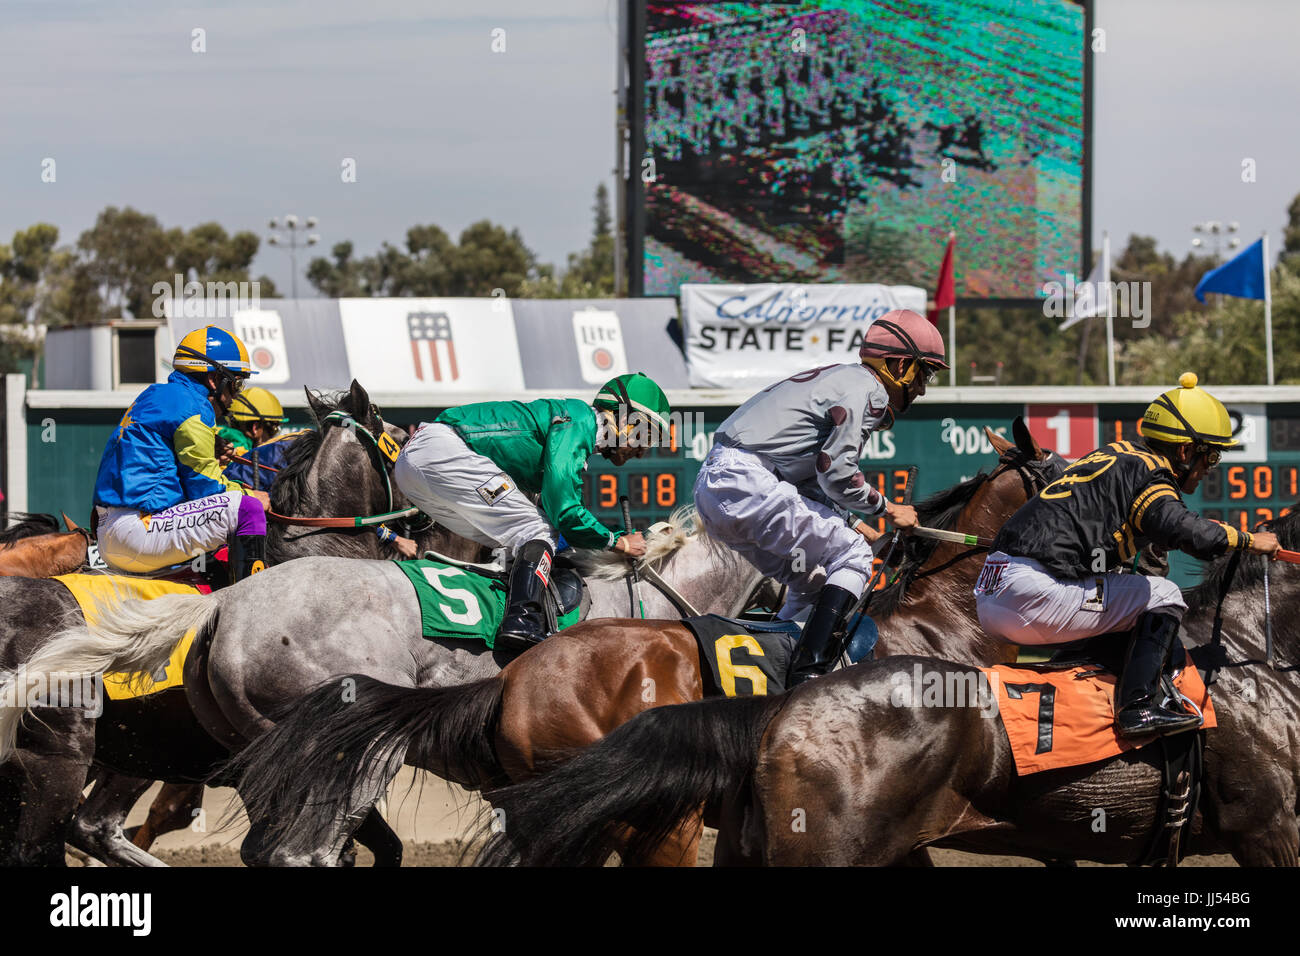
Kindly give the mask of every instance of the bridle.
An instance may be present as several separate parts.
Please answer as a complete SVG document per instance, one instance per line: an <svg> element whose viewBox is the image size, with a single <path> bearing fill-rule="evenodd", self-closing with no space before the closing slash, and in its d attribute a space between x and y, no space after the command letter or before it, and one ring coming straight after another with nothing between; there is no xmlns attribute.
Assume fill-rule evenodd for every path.
<svg viewBox="0 0 1300 956"><path fill-rule="evenodd" d="M1028 501L1032 499L1053 480L1045 472L1052 457L1031 461L1023 450L1017 447L1009 450L1001 456L999 464L987 477L982 484L988 484L1009 471L1014 470L1020 478ZM966 558L987 552L989 548L985 546L975 546L962 551L936 567L915 571L910 577L910 581L915 581L944 571ZM922 554L915 557L913 566L918 567L930 558L937 547L937 541ZM901 566L894 576L896 578L904 572Z"/></svg>
<svg viewBox="0 0 1300 956"><path fill-rule="evenodd" d="M338 410L326 415L320 422L322 431L330 426L349 428L357 435L364 435L370 444L362 443L370 453L371 462L383 477L388 511L379 514L347 517L308 517L283 515L268 510L268 518L283 525L341 529L356 529L374 526L395 520L410 518L420 514L419 509L412 507L394 510L391 471L401 448L383 429L383 419L372 405L370 410L381 426L378 438L363 424L348 413ZM416 534L426 529L433 523L431 518L419 529L407 529Z"/></svg>

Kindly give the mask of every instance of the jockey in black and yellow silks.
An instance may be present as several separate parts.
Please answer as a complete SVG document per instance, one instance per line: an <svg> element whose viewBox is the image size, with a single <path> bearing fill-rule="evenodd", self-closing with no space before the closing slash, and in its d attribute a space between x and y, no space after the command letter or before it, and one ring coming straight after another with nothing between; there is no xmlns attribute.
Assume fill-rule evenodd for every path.
<svg viewBox="0 0 1300 956"><path fill-rule="evenodd" d="M1161 676L1169 660L1180 664L1183 654L1177 635L1185 605L1178 586L1164 578L1119 573L1148 542L1208 560L1235 549L1270 555L1280 547L1274 535L1265 531L1252 535L1201 517L1183 504L1182 494L1193 492L1209 469L1218 463L1222 449L1236 445L1227 411L1217 399L1197 386L1196 375L1185 372L1178 387L1159 396L1145 411L1141 441L1111 443L1072 463L1061 477L1018 510L996 536L975 591L980 622L987 631L1022 645L1063 643L1101 634L1132 630L1124 671L1117 688L1116 719L1118 732L1125 736L1183 731L1199 726L1201 718L1161 692Z"/></svg>

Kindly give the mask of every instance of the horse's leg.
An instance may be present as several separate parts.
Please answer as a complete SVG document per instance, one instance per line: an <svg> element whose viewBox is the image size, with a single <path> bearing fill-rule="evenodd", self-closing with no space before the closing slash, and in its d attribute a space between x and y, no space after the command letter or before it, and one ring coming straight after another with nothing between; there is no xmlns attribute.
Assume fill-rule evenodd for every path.
<svg viewBox="0 0 1300 956"><path fill-rule="evenodd" d="M590 746L639 713L653 707L701 700L703 690L697 641L684 625L667 626L661 621L612 620L584 632L581 638L546 641L509 665L502 673L505 688L495 750L512 782L525 780L581 748ZM644 859L624 860L626 865L695 865L703 815L696 815L674 837Z"/></svg>
<svg viewBox="0 0 1300 956"><path fill-rule="evenodd" d="M133 844L144 850L148 850L154 841L163 834L188 827L192 822L195 810L201 807L204 790L203 784L179 784L165 783L151 805L145 823L137 828L130 838Z"/></svg>
<svg viewBox="0 0 1300 956"><path fill-rule="evenodd" d="M65 843L91 767L95 748L95 721L83 713L67 708L52 708L43 711L19 731L17 753L0 768L1 789L5 796L4 820L0 856L14 865L65 866Z"/></svg>
<svg viewBox="0 0 1300 956"><path fill-rule="evenodd" d="M1297 794L1289 765L1271 755L1261 758L1258 730L1243 726L1229 706L1220 706L1218 710L1219 729L1209 737L1206 752L1206 778L1203 810L1209 827L1241 866L1296 866L1300 852L1300 830L1296 815Z"/></svg>
<svg viewBox="0 0 1300 956"><path fill-rule="evenodd" d="M375 867L393 867L400 866L403 858L403 846L401 840L384 819L377 809L373 807L353 834L355 840L373 852Z"/></svg>
<svg viewBox="0 0 1300 956"><path fill-rule="evenodd" d="M100 774L95 787L77 812L70 829L69 840L73 845L110 865L127 866L166 866L162 862L129 841L123 831L123 823L134 804L153 782L105 771Z"/></svg>
<svg viewBox="0 0 1300 956"><path fill-rule="evenodd" d="M703 828L703 814L699 813L687 818L676 832L652 851L640 857L629 855L622 858L623 865L630 867L676 867L696 865L700 840Z"/></svg>
<svg viewBox="0 0 1300 956"><path fill-rule="evenodd" d="M340 856L347 842L359 828L368 823L372 815L377 816L375 805L388 792L393 780L404 764L405 750L391 755L385 764L372 768L352 793L345 805L350 811L340 810L328 832L322 836L304 837L295 834L291 826L288 835L273 846L268 856L269 864L276 866L341 866ZM384 827L396 841L396 837L384 822Z"/></svg>
<svg viewBox="0 0 1300 956"><path fill-rule="evenodd" d="M65 866L65 843L70 823L77 809L86 776L87 764L79 756L36 754L20 751L0 772L4 806L0 810L0 864L18 866Z"/></svg>

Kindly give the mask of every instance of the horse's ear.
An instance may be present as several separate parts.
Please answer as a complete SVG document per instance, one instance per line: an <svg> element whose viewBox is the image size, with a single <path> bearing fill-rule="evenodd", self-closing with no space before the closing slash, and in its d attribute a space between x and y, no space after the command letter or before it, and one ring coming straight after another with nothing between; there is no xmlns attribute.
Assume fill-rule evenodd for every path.
<svg viewBox="0 0 1300 956"><path fill-rule="evenodd" d="M330 409L326 403L320 398L319 394L304 385L304 390L307 400L309 406L315 419L319 424L329 414Z"/></svg>
<svg viewBox="0 0 1300 956"><path fill-rule="evenodd" d="M1025 454L1028 459L1036 461L1043 460L1047 456L1031 434L1022 416L1017 416L1014 420L1012 426L1013 435L1015 439L1016 446Z"/></svg>
<svg viewBox="0 0 1300 956"><path fill-rule="evenodd" d="M371 406L367 390L354 378L351 383L349 395L350 411L354 419L366 423L368 427L374 427L374 423L370 421L372 414Z"/></svg>
<svg viewBox="0 0 1300 956"><path fill-rule="evenodd" d="M1014 447L1014 443L1003 436L999 435L992 430L989 426L985 426L984 431L986 436L996 453L1000 456L1004 455L1008 450Z"/></svg>
<svg viewBox="0 0 1300 956"><path fill-rule="evenodd" d="M65 512L61 512L65 525L69 532L78 531L81 529Z"/></svg>

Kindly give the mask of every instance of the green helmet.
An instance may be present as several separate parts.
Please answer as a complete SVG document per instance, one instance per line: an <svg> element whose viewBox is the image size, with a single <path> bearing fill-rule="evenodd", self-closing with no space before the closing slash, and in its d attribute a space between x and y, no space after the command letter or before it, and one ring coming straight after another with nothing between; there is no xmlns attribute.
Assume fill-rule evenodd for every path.
<svg viewBox="0 0 1300 956"><path fill-rule="evenodd" d="M647 419L652 429L667 434L670 427L669 417L671 413L671 407L662 389L649 377L640 372L621 375L607 382L600 390L592 404L597 408L611 410L631 420L638 412Z"/></svg>

